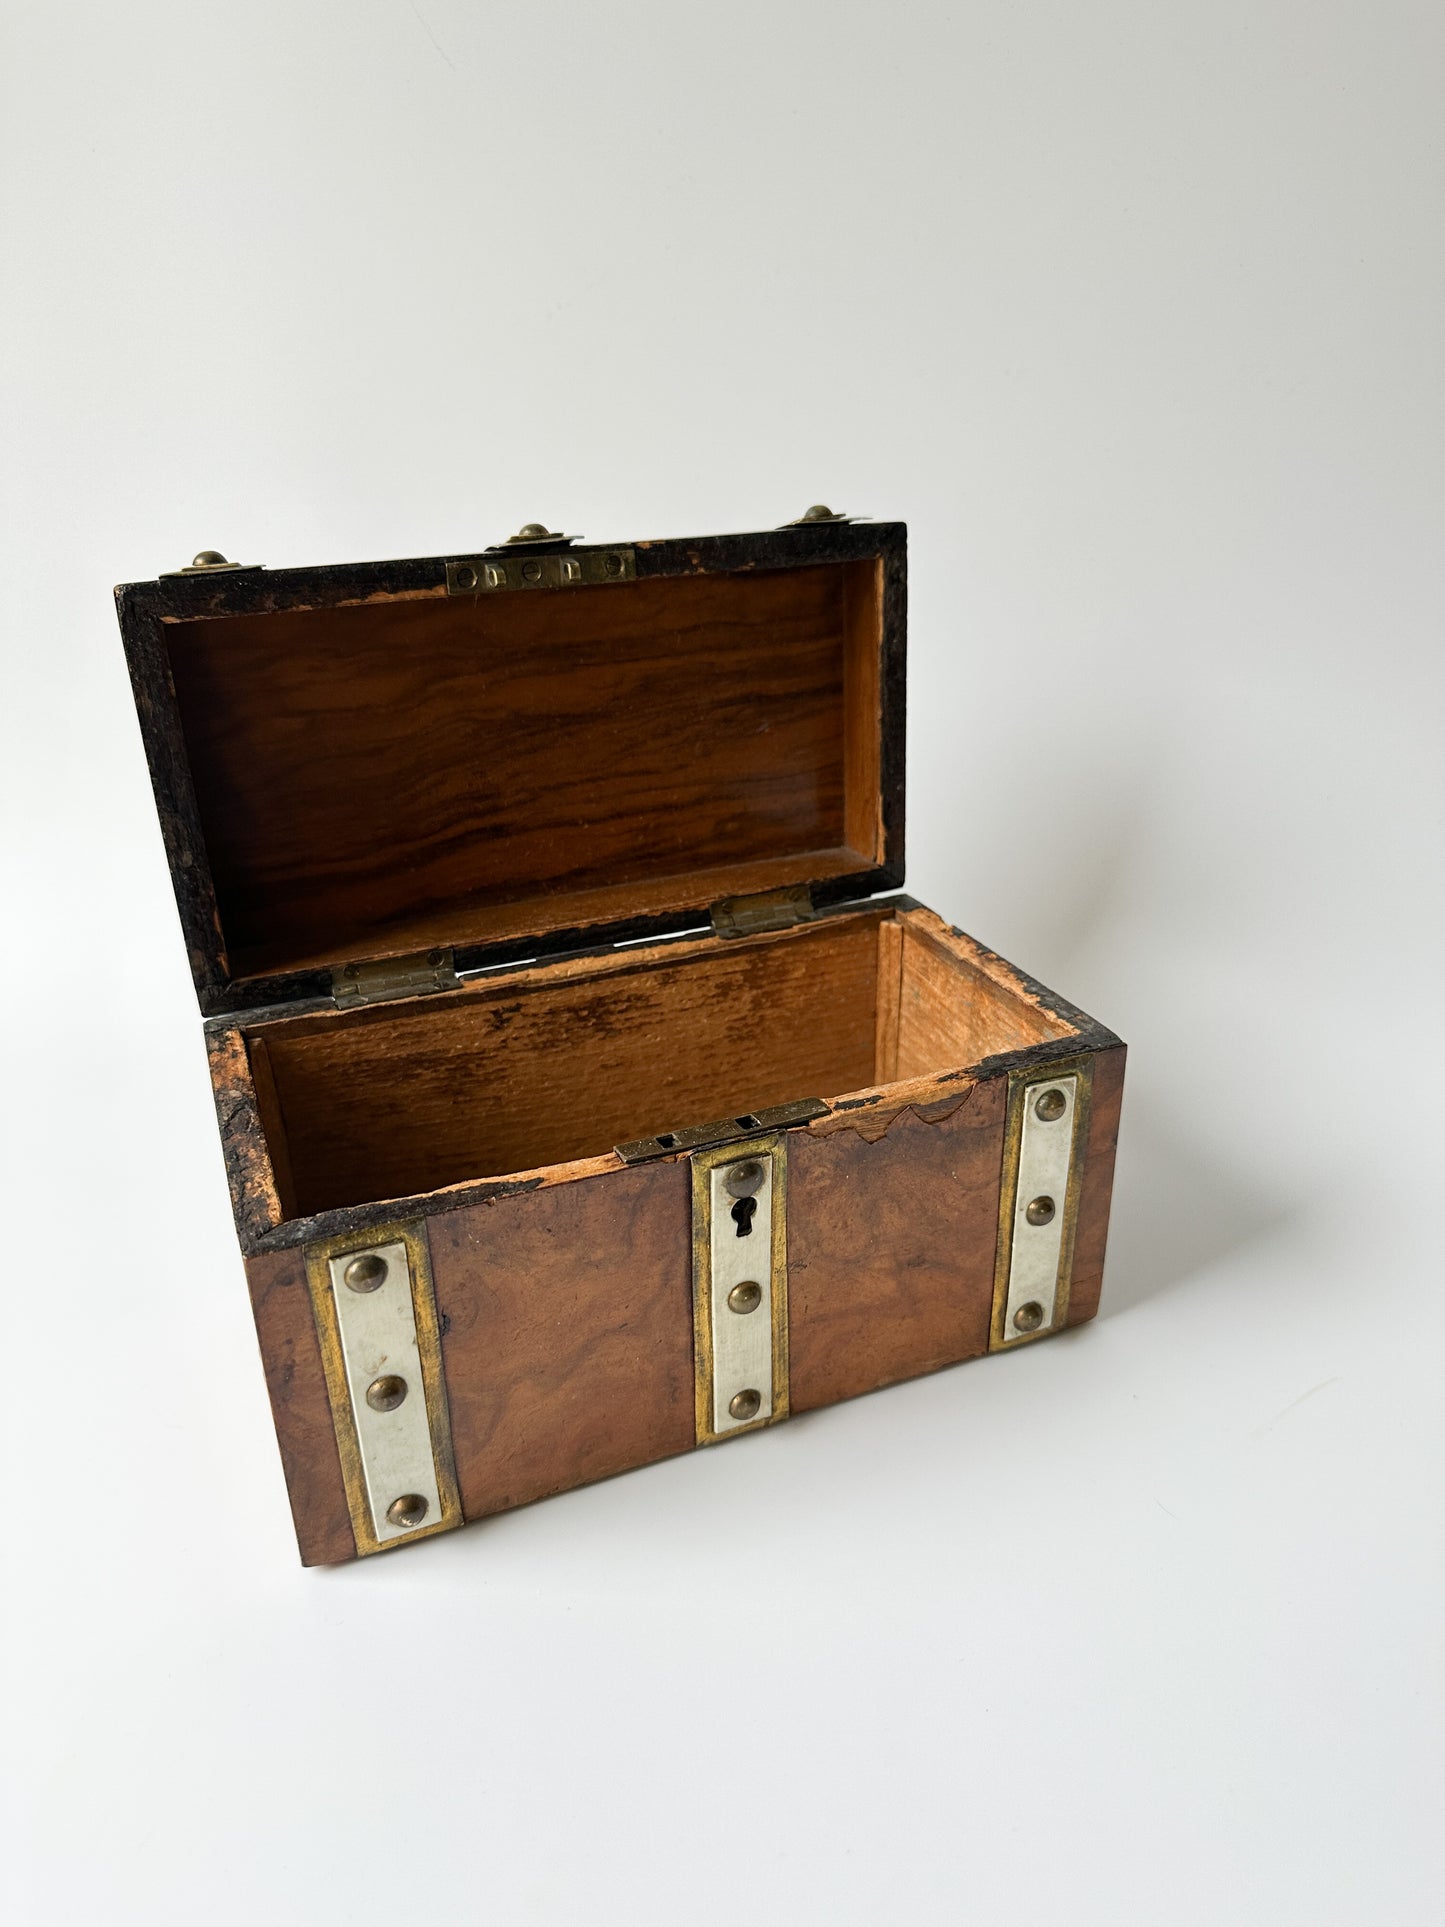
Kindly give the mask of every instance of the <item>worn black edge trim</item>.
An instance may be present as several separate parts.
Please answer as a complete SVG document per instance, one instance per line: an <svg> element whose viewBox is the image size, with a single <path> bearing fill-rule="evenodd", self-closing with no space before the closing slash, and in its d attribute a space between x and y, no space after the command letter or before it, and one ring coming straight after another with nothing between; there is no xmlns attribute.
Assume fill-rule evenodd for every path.
<svg viewBox="0 0 1445 1927"><path fill-rule="evenodd" d="M439 1215L449 1210L468 1208L497 1199L519 1195L542 1188L544 1181L540 1176L514 1180L482 1180L441 1191L341 1207L290 1220L259 1236L238 1230L243 1257L251 1257L345 1235L398 1220Z"/></svg>
<svg viewBox="0 0 1445 1927"><path fill-rule="evenodd" d="M115 596L151 616L184 620L332 607L376 596L431 593L446 595L446 563L489 552L482 546L461 546L439 556L144 580L118 586ZM569 554L631 547L635 554L637 578L785 568L879 557L906 568L906 524L861 522L850 524L816 524L765 531L698 537L574 544Z"/></svg>
<svg viewBox="0 0 1445 1927"><path fill-rule="evenodd" d="M228 977L216 896L161 620L143 598L123 588L116 591L118 621L165 850L196 992L203 1012L222 1008Z"/></svg>

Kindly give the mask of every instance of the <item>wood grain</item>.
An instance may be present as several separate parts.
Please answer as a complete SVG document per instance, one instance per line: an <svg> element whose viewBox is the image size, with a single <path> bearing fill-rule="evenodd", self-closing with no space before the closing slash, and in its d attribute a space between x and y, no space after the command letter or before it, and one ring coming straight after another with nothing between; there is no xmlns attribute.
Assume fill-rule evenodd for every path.
<svg viewBox="0 0 1445 1927"><path fill-rule="evenodd" d="M808 926L767 940L713 941L680 960L629 963L623 956L580 976L564 967L397 1005L277 1023L263 1028L297 1210L305 1213L588 1157L632 1138L872 1082L875 1043L876 915Z"/></svg>
<svg viewBox="0 0 1445 1927"><path fill-rule="evenodd" d="M869 834L844 867L862 869L879 857L878 590L848 599L851 570L878 579L876 563L665 579L561 592L413 600L175 623L166 634L172 675L230 968L237 976L286 969L314 958L378 954L398 928L430 927L454 943L463 909L638 884L705 869L843 850L850 826ZM845 763L871 794L847 799ZM864 717L847 718L848 684Z"/></svg>
<svg viewBox="0 0 1445 1927"><path fill-rule="evenodd" d="M248 1258L246 1275L302 1563L308 1565L336 1563L355 1558L356 1551L301 1251L293 1250Z"/></svg>
<svg viewBox="0 0 1445 1927"><path fill-rule="evenodd" d="M1098 1052L1094 1061L1093 1086L1084 1157L1067 1315L1068 1325L1080 1324L1097 1314L1102 1289L1117 1140L1122 1102L1126 1049L1121 1045Z"/></svg>
<svg viewBox="0 0 1445 1927"><path fill-rule="evenodd" d="M903 1110L873 1142L856 1130L800 1131L790 1136L788 1229L791 1408L800 1413L988 1351L1007 1080L998 1076L977 1084L967 1081L929 1111Z"/></svg>
<svg viewBox="0 0 1445 1927"><path fill-rule="evenodd" d="M929 911L914 911L903 914L903 956L895 1073L900 1080L920 1076L943 1068L972 1066L992 1056L1069 1036L1073 1026L1042 1007L1019 985L985 969L980 949L952 933Z"/></svg>
<svg viewBox="0 0 1445 1927"><path fill-rule="evenodd" d="M688 1450L694 1443L689 1171L686 1163L661 1163L443 1215L430 1223L430 1243L457 1467L465 1515L473 1519Z"/></svg>

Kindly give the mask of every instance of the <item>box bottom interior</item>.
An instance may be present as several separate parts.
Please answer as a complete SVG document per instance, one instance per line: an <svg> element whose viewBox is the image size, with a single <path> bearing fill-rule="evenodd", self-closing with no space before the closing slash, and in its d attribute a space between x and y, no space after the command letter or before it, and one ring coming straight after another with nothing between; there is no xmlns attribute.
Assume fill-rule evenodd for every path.
<svg viewBox="0 0 1445 1927"><path fill-rule="evenodd" d="M847 913L765 936L727 942L710 937L480 977L440 997L249 1023L243 1031L283 1216L291 1218L599 1156L622 1142L811 1097L828 1098L971 1066L986 1058L1074 1034L1071 1024L1040 1006L967 940L957 941L928 911L879 908Z"/></svg>

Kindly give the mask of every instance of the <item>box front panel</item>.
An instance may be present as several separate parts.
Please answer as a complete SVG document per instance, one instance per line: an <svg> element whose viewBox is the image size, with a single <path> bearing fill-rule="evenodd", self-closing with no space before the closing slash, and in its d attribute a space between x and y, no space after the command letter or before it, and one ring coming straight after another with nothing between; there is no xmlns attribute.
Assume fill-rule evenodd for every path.
<svg viewBox="0 0 1445 1927"><path fill-rule="evenodd" d="M694 1444L690 1172L685 1162L649 1165L514 1196L430 1219L429 1235L457 1471L465 1516L470 1520L685 1451Z"/></svg>
<svg viewBox="0 0 1445 1927"><path fill-rule="evenodd" d="M908 1107L887 1121L867 1119L873 1142L853 1127L796 1132L790 1143L788 1236L790 1376L793 1411L812 1409L978 1355L989 1350L1006 1083L994 1077L920 1112Z"/></svg>

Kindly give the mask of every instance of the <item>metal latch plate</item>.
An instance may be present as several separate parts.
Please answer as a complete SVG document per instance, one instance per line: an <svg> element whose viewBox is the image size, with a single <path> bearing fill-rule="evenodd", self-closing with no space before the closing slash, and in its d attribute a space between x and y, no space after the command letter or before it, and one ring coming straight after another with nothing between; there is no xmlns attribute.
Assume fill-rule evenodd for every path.
<svg viewBox="0 0 1445 1927"><path fill-rule="evenodd" d="M357 1551L363 1554L462 1523L424 1231L395 1225L362 1242L354 1237L341 1246L312 1247L308 1252L308 1275Z"/></svg>
<svg viewBox="0 0 1445 1927"><path fill-rule="evenodd" d="M1011 1077L991 1346L1001 1350L1058 1330L1066 1318L1084 1136L1091 1085L1091 1063L1076 1061L1047 1076L1035 1071Z"/></svg>
<svg viewBox="0 0 1445 1927"><path fill-rule="evenodd" d="M738 1141L758 1131L784 1130L828 1114L830 1106L815 1097L742 1115L627 1142L616 1146L616 1153L625 1163L633 1164L657 1158L687 1153L709 1146Z"/></svg>
<svg viewBox="0 0 1445 1927"><path fill-rule="evenodd" d="M786 1138L779 1135L701 1152L692 1159L696 1438L701 1445L775 1422L788 1414L786 1246Z"/></svg>

